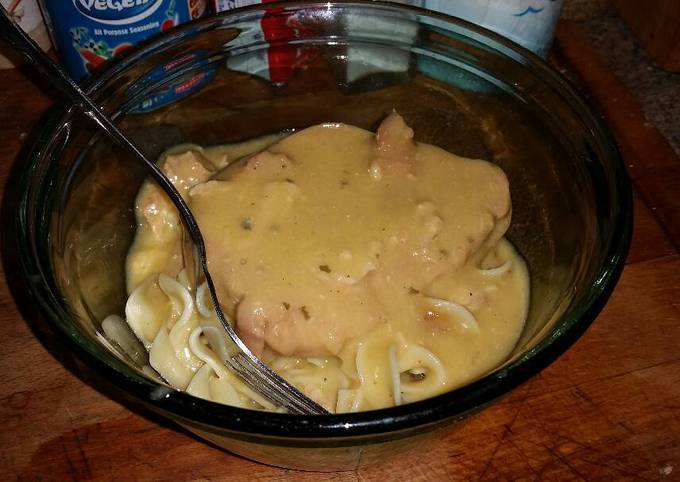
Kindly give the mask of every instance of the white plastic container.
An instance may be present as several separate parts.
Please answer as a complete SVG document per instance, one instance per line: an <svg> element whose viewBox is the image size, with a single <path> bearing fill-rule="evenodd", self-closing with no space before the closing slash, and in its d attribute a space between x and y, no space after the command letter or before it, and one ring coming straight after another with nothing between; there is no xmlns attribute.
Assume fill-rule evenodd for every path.
<svg viewBox="0 0 680 482"><path fill-rule="evenodd" d="M546 57L552 44L555 28L562 6L563 0L425 0L425 7L430 9L461 18L483 26L509 38L544 58Z"/></svg>

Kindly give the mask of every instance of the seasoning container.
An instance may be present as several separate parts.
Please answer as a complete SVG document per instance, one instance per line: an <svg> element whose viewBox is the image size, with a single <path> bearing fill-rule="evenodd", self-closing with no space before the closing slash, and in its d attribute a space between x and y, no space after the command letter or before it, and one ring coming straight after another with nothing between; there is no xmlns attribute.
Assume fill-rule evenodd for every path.
<svg viewBox="0 0 680 482"><path fill-rule="evenodd" d="M546 57L551 46L555 28L562 6L563 0L391 0L393 4L397 3L420 7L461 18L485 27L507 37L544 58ZM268 3L268 0L212 0L214 11L219 12L254 4L263 3ZM370 22L370 18L364 21Z"/></svg>
<svg viewBox="0 0 680 482"><path fill-rule="evenodd" d="M15 22L45 51L49 50L51 46L49 36L36 0L0 0L0 4L4 7ZM0 52L0 69L6 69L15 67L19 63L23 63L23 60L14 54L4 50ZM7 52L7 56L3 55Z"/></svg>
<svg viewBox="0 0 680 482"><path fill-rule="evenodd" d="M392 0L392 2L423 8L458 17L485 27L511 39L545 59L551 46L557 21L562 7L563 0ZM473 76L466 77L457 69L450 70L443 64L424 57L415 58L409 51L377 46L350 47L346 51L346 70L343 81L350 90L354 84L378 86L385 79L388 83L394 81L393 77L408 76L413 60L417 63L419 70L434 78L453 81L464 90L487 90L489 86L480 82ZM315 58L314 47L288 46L282 48L272 46L249 53L228 58L227 64L230 69L244 72L264 78L275 84L285 84L297 69L303 68ZM383 19L366 18L349 11L344 18L346 31L357 32L391 30L396 42L402 41L408 44L418 33L412 23L395 18L388 22ZM288 30L301 37L306 34L296 27L294 18L288 19L269 15L279 7L273 6L261 14L261 18L252 21L248 33L271 43L276 36ZM271 0L212 0L213 11L217 13L245 6L269 2Z"/></svg>
<svg viewBox="0 0 680 482"><path fill-rule="evenodd" d="M213 4L213 11L217 13L241 7L262 3L266 3L268 0L212 0Z"/></svg>
<svg viewBox="0 0 680 482"><path fill-rule="evenodd" d="M314 46L277 45L271 45L266 49L258 49L252 52L229 57L227 61L227 67L232 70L248 73L265 79L277 85L285 84L298 69L303 69L318 56L318 51ZM254 38L271 44L275 44L278 39L294 36L314 35L314 31L300 25L294 17L276 15L283 10L281 6L273 6L261 12L259 16L250 21L247 31L248 40ZM263 3L270 3L276 0L213 0L212 9L217 13L241 7ZM241 37L237 37L232 43L238 43L244 41Z"/></svg>
<svg viewBox="0 0 680 482"><path fill-rule="evenodd" d="M274 5L261 13L260 17L252 21L248 33L271 44L268 49L259 49L253 52L230 57L227 62L228 68L258 76L278 85L285 84L294 74L296 70L303 69L319 55L314 46L296 45L277 46L275 41L280 38L312 36L319 33L311 30L309 26L303 28L294 16L290 17L275 15L282 10L280 6ZM375 73L402 73L408 71L410 59L409 52L383 48L377 46L372 48L360 48L348 47L345 77L342 82L348 84ZM362 31L376 29L397 30L395 40L411 40L418 32L412 25L395 25L380 19L364 18L349 11L344 18L344 27L349 31ZM250 5L270 3L275 0L213 0L213 11L217 13ZM392 0L396 3L411 3L407 0ZM419 4L424 0L415 0Z"/></svg>
<svg viewBox="0 0 680 482"><path fill-rule="evenodd" d="M140 41L188 21L204 16L208 11L207 0L41 0L42 5L54 43L64 64L73 79L80 80L109 60L118 56Z"/></svg>

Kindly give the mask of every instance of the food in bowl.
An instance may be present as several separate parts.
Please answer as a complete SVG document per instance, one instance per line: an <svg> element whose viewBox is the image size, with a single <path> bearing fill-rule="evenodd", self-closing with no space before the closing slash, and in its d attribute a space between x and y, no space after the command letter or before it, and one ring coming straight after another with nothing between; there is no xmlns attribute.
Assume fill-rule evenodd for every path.
<svg viewBox="0 0 680 482"><path fill-rule="evenodd" d="M515 346L527 317L529 280L524 262L504 235L510 223L511 207L508 180L500 168L486 161L461 158L434 146L413 142L414 132L395 111L382 122L375 133L344 124L317 125L282 138L270 137L236 147L204 148L187 146L174 149L162 159L163 170L190 205L204 236L210 269L223 307L248 347L287 380L330 411L338 413L384 408L431 397L471 381L499 365ZM223 333L205 286L192 287L183 269L180 215L158 186L147 180L136 200L137 234L127 258L127 287L126 322L148 351L150 364L170 385L206 399L237 406L271 410L277 408L246 385L224 365ZM236 151L256 153L234 161ZM106 324L121 323L119 318L110 318Z"/></svg>

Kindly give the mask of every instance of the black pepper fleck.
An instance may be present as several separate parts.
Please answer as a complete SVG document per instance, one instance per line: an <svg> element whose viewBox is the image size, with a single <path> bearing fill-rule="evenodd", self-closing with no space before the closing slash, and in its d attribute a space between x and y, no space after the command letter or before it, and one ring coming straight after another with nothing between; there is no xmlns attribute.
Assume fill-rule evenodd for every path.
<svg viewBox="0 0 680 482"><path fill-rule="evenodd" d="M409 372L409 378L413 381L415 382L424 380L426 378L426 374L423 372Z"/></svg>
<svg viewBox="0 0 680 482"><path fill-rule="evenodd" d="M254 223L252 218L248 217L246 218L244 218L241 223L241 227L245 230L252 230L253 226Z"/></svg>

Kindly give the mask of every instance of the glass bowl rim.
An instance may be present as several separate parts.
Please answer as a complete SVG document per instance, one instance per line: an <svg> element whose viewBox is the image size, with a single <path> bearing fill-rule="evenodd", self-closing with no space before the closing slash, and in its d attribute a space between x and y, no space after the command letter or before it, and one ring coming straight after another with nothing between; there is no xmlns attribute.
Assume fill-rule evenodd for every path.
<svg viewBox="0 0 680 482"><path fill-rule="evenodd" d="M72 113L70 108L59 106L52 108L47 120L33 137L37 140L26 156L27 164L22 167L22 193L16 220L22 270L31 292L38 301L41 311L67 342L96 371L119 389L172 419L207 428L291 439L312 438L348 439L352 437L390 433L441 423L481 408L515 388L548 366L582 335L604 306L621 274L630 243L632 231L632 190L622 161L611 135L599 118L564 78L536 55L502 36L464 20L416 7L364 0L325 2L276 2L240 8L182 25L159 37L138 45L130 54L95 75L83 85L86 92L93 93L147 53L176 42L196 28L213 25L274 8L293 10L310 8L355 7L378 11L406 12L437 21L483 35L519 57L539 80L550 85L569 99L573 107L607 152L613 172L614 190L619 196L614 205L615 216L601 266L593 277L593 283L578 305L565 313L550 334L511 363L471 383L429 399L390 408L347 414L320 416L305 416L256 411L228 406L198 398L158 383L137 372L101 346L97 346L73 328L58 295L51 291L51 285L44 275L50 272L50 266L44 266L44 259L29 248L32 242L24 220L31 190L45 188L31 186L30 174L44 159L49 146L57 140L60 128L67 123Z"/></svg>

